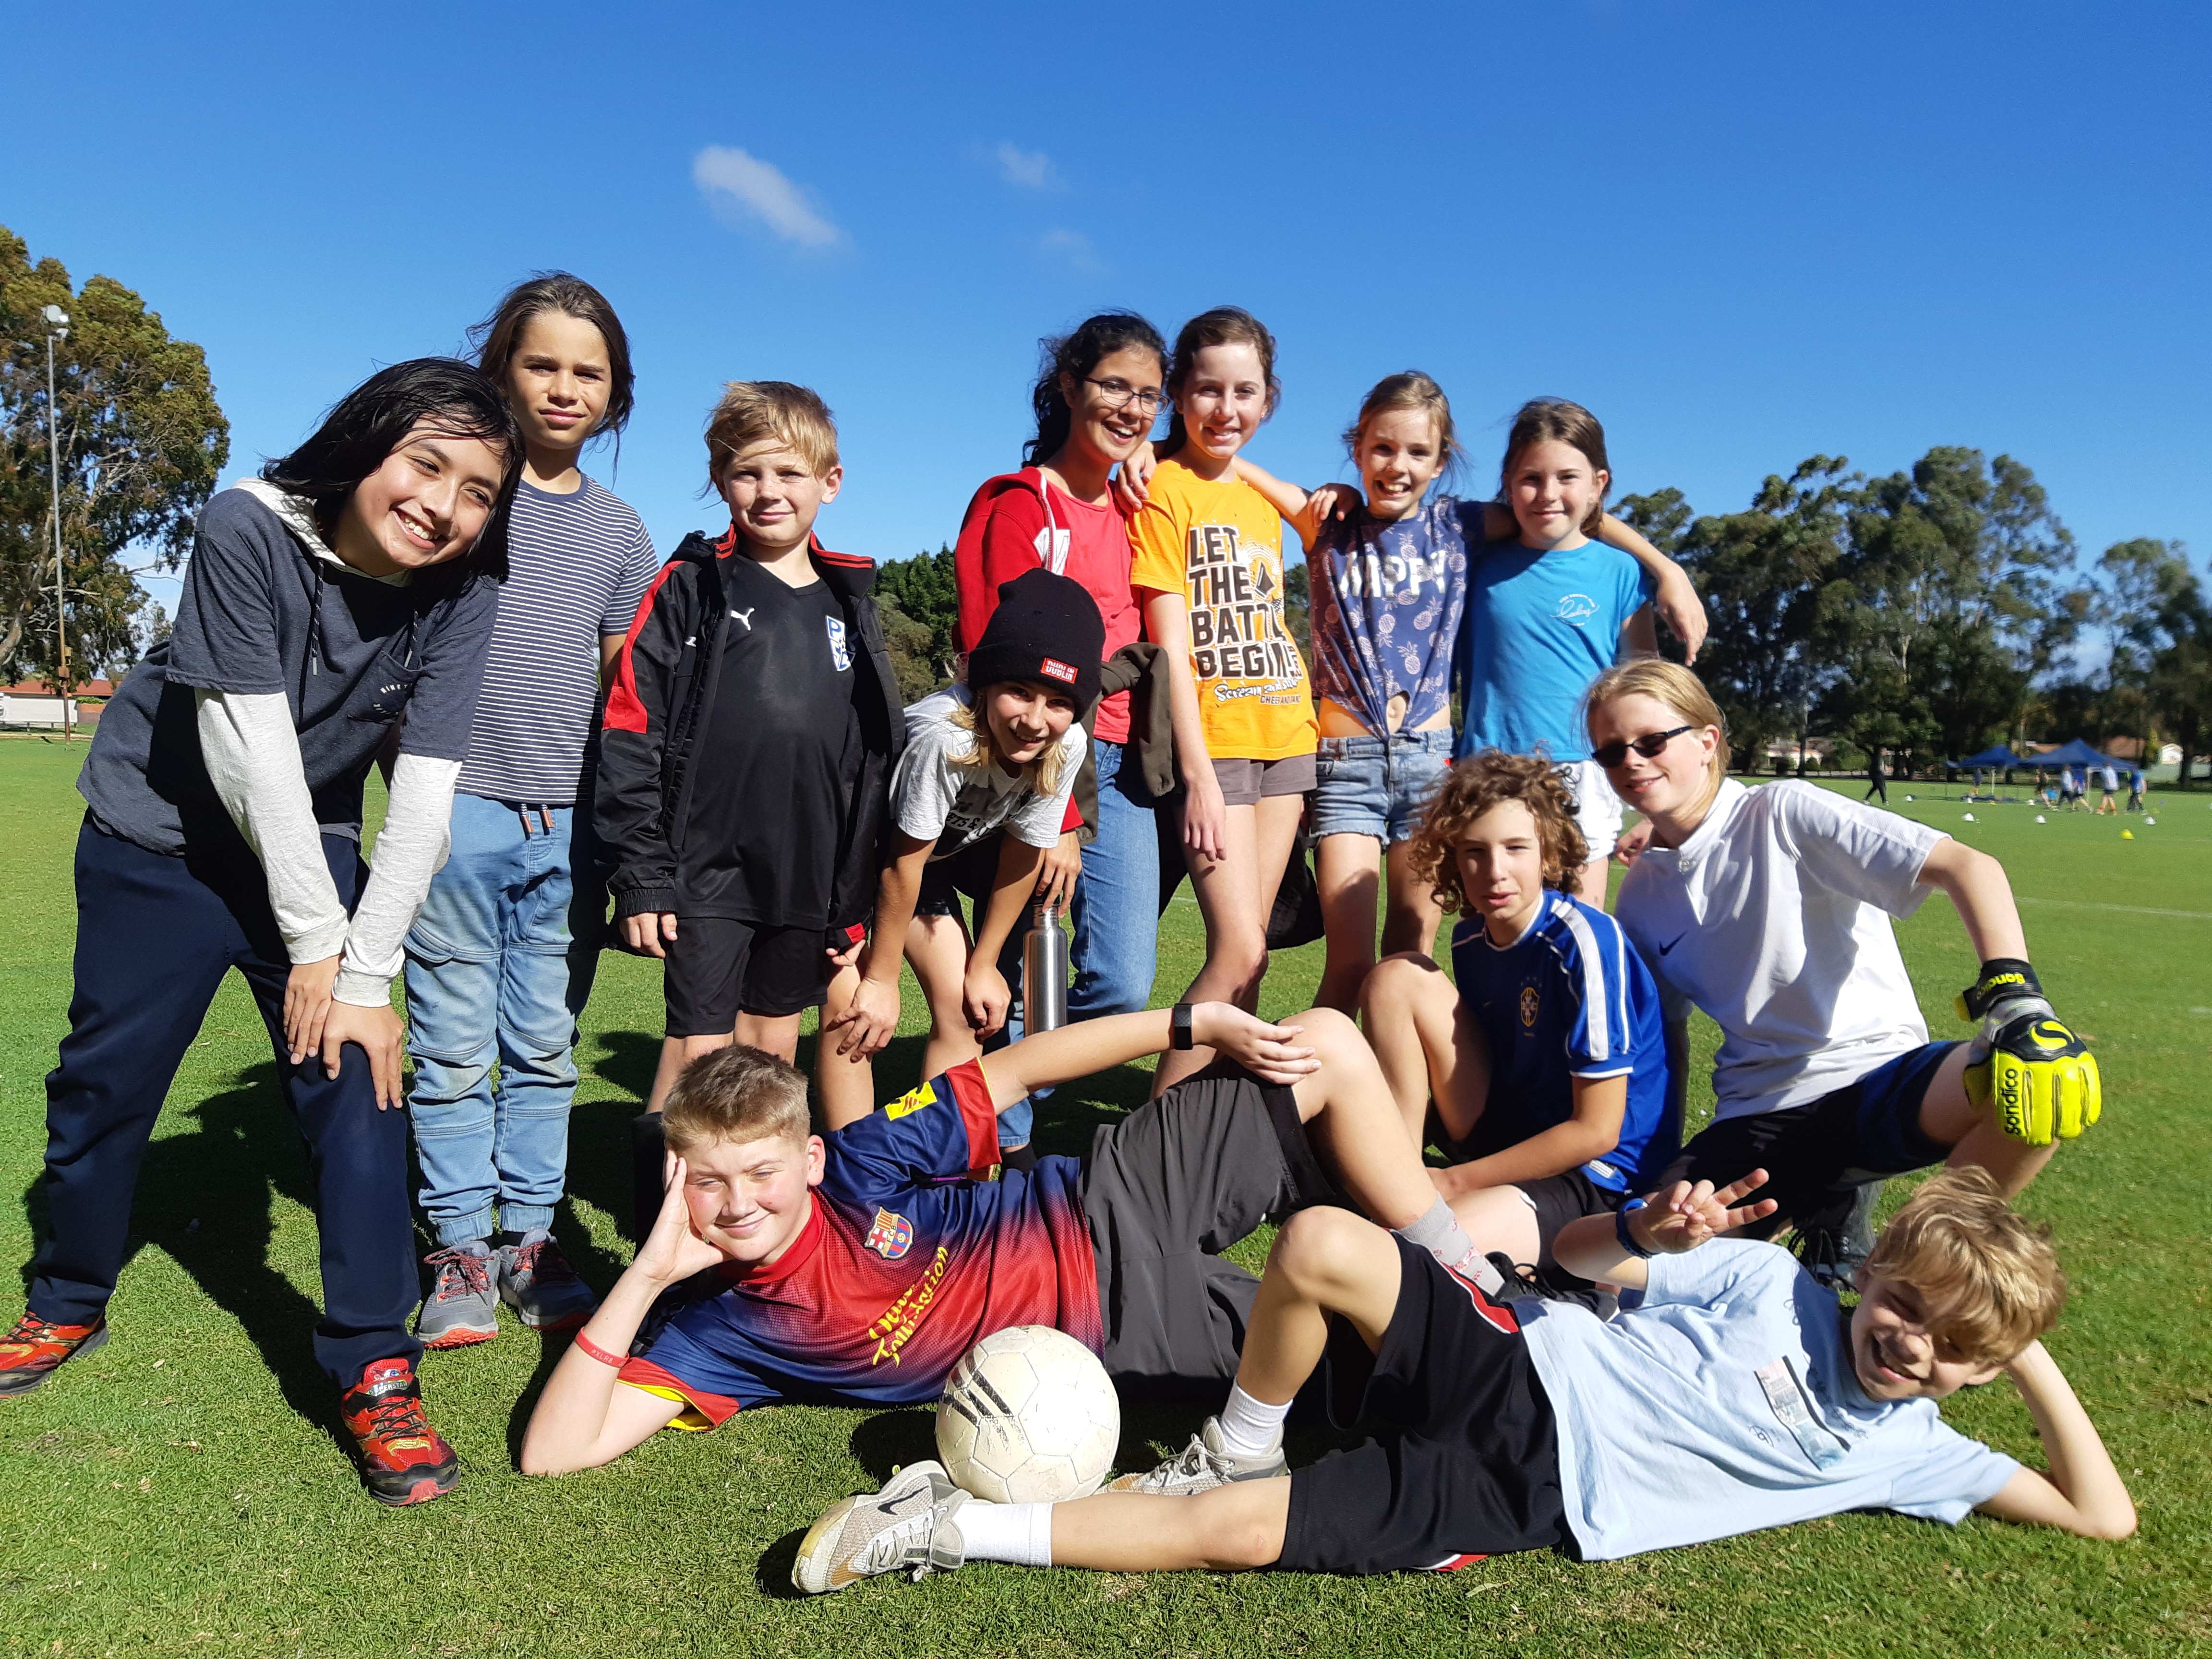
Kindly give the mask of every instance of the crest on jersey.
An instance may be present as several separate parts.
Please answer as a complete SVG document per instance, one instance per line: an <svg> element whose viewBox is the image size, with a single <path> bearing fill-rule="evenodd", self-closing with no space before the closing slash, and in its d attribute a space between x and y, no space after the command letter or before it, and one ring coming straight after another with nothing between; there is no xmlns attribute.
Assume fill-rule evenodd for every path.
<svg viewBox="0 0 2212 1659"><path fill-rule="evenodd" d="M879 1208L865 1241L866 1244L887 1260L895 1261L904 1255L910 1248L914 1238L913 1224L903 1216Z"/></svg>
<svg viewBox="0 0 2212 1659"><path fill-rule="evenodd" d="M1590 596L1578 592L1565 594L1558 602L1556 617L1579 628L1596 616L1599 609L1597 602Z"/></svg>
<svg viewBox="0 0 2212 1659"><path fill-rule="evenodd" d="M1521 1021L1525 1028L1533 1029L1538 1019L1540 1006L1540 995L1534 985L1525 985L1521 991L1519 1009Z"/></svg>

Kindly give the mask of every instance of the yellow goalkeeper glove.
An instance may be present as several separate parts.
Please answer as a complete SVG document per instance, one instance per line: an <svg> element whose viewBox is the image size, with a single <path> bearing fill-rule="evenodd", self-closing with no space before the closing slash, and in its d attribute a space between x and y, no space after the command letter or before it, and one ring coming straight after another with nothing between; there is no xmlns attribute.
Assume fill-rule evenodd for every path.
<svg viewBox="0 0 2212 1659"><path fill-rule="evenodd" d="M1956 1006L1961 1018L1980 1021L1981 1030L1971 1042L1964 1080L1970 1098L1978 1105L1993 1105L2005 1133L2031 1146L2048 1146L2056 1139L2072 1139L2099 1120L2101 1111L2101 1084L2097 1061L2079 1037L2057 1018L2029 963L2015 958L1985 962L1977 983L1960 994Z"/></svg>

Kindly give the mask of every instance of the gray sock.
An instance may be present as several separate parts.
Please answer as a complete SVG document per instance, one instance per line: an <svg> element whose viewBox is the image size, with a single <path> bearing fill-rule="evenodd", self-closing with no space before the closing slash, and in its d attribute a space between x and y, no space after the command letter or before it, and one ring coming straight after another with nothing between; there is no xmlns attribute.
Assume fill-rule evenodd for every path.
<svg viewBox="0 0 2212 1659"><path fill-rule="evenodd" d="M1473 1251L1473 1243L1458 1224L1448 1204L1440 1195L1425 1213L1411 1224L1394 1231L1401 1237L1431 1253L1445 1267L1455 1267Z"/></svg>

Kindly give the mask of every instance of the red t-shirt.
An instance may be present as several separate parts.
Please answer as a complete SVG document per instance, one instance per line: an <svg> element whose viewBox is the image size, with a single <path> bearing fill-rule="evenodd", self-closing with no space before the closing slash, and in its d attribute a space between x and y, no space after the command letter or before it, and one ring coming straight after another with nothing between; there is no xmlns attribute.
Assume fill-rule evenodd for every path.
<svg viewBox="0 0 2212 1659"><path fill-rule="evenodd" d="M1051 525L1048 526L1041 472L1026 468L1020 473L987 483L971 506L955 562L959 604L958 642L963 653L977 645L997 604L999 586L1042 563L1080 583L1096 599L1104 627L1104 653L1107 657L1140 637L1143 618L1129 580L1133 556L1125 520L1115 505L1091 506L1075 500L1055 486L1049 487ZM1128 692L1123 691L1101 701L1093 730L1097 739L1122 744L1129 738ZM980 528L973 522L981 509Z"/></svg>

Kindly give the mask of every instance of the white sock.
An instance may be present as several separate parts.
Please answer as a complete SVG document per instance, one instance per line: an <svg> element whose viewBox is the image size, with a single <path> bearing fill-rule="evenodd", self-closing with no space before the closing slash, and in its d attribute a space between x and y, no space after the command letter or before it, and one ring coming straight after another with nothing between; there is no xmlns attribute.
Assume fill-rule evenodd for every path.
<svg viewBox="0 0 2212 1659"><path fill-rule="evenodd" d="M1279 1451L1282 1444L1283 1427L1291 1406L1287 1402L1278 1406L1260 1401L1233 1383L1229 1398L1218 1417L1223 1449L1242 1462L1265 1458Z"/></svg>
<svg viewBox="0 0 2212 1659"><path fill-rule="evenodd" d="M1051 1504L1000 1504L972 1498L960 1507L953 1520L963 1535L965 1560L1000 1562L1038 1567L1051 1566Z"/></svg>
<svg viewBox="0 0 2212 1659"><path fill-rule="evenodd" d="M1473 1243L1458 1224L1449 1204L1439 1195L1427 1212L1415 1221L1394 1231L1431 1253L1445 1267L1456 1267L1474 1249Z"/></svg>

